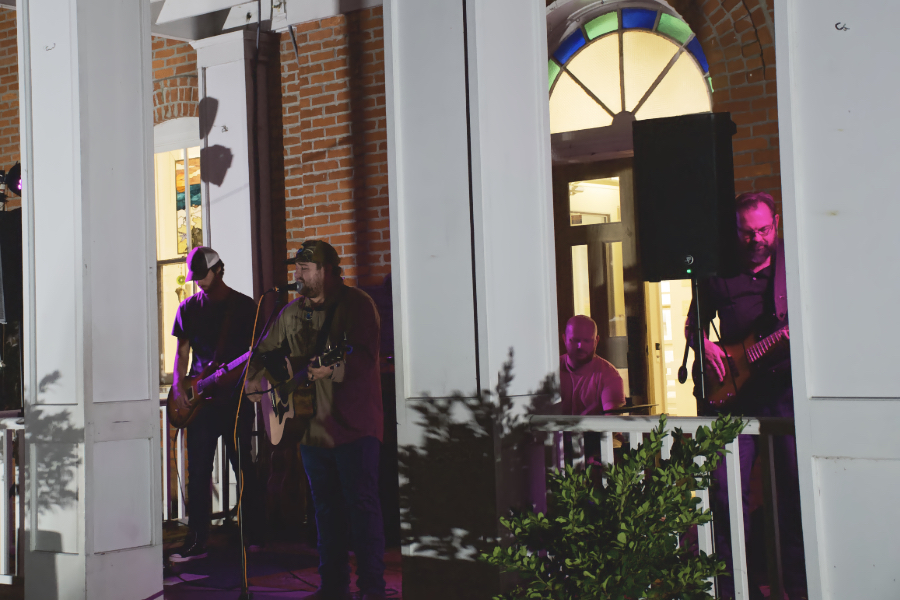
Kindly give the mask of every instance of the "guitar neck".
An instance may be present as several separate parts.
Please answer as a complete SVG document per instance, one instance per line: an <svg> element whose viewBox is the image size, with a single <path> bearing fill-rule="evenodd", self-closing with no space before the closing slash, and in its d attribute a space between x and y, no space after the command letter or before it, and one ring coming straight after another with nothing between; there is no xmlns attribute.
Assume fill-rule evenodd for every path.
<svg viewBox="0 0 900 600"><path fill-rule="evenodd" d="M245 362L250 357L251 351L249 351L220 368L220 369L229 372L235 369ZM213 373L199 382L198 387L202 388L212 382L216 379L216 373Z"/></svg>
<svg viewBox="0 0 900 600"><path fill-rule="evenodd" d="M784 327L749 347L746 352L749 362L753 363L761 358L774 346L787 336L788 327Z"/></svg>

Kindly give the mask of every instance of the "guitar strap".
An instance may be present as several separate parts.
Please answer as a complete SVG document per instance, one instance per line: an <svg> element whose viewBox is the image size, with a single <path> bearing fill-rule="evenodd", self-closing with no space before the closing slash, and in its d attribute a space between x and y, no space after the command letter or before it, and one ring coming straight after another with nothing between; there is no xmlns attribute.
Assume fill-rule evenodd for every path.
<svg viewBox="0 0 900 600"><path fill-rule="evenodd" d="M321 328L317 333L316 344L314 350L314 357L320 356L324 352L334 317L339 304L342 298L338 297L333 304L326 309L325 317Z"/></svg>

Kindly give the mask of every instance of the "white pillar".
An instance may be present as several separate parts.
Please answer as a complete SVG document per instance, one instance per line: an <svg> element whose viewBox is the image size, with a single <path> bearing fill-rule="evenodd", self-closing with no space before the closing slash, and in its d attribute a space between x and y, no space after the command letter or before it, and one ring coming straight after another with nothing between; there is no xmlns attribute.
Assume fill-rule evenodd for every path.
<svg viewBox="0 0 900 600"><path fill-rule="evenodd" d="M444 469L440 477L430 477L410 462L404 487L405 521L404 594L412 598L488 597L497 584L496 577L474 562L472 536L495 535L510 502L521 501L529 488L526 452L511 453L499 432L487 432L493 439L482 447L483 437L446 442L427 440L420 425L422 408L456 395L457 419L473 418L461 409L464 398L477 399L480 390L494 389L510 350L514 351L512 383L508 390L515 413L530 402L545 377L558 373L558 349L546 69L547 61L544 4L538 0L393 0L385 3L391 231L396 338L399 437L401 448L425 457L425 469ZM441 536L436 549L425 547ZM452 502L459 489L461 506ZM454 513L467 515L452 523Z"/></svg>
<svg viewBox="0 0 900 600"><path fill-rule="evenodd" d="M18 15L25 262L25 443L21 453L26 470L25 594L28 599L138 600L162 596L162 556L158 350L153 203L150 16L149 3L112 0L20 0Z"/></svg>
<svg viewBox="0 0 900 600"><path fill-rule="evenodd" d="M268 150L267 84L268 64L278 47L274 34L262 33L259 38L259 66L254 66L257 36L256 31L243 30L191 42L196 50L200 83L201 169L202 187L209 207L207 243L219 253L226 266L226 280L231 287L253 298L272 286L272 236ZM259 168L259 195L256 186L256 169ZM259 163L255 153L254 144L258 147ZM257 82L254 96L254 71Z"/></svg>

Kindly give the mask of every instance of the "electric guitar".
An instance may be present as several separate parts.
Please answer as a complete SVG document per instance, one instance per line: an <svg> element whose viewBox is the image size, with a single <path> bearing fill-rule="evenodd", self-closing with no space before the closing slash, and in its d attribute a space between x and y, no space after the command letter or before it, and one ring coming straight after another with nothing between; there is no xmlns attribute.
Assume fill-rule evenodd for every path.
<svg viewBox="0 0 900 600"><path fill-rule="evenodd" d="M714 369L710 366L706 365L706 399L709 406L717 410L725 408L735 402L739 391L753 376L755 367L766 357L770 357L776 352L786 350L789 346L789 328L786 326L761 339L752 334L741 343L729 345L720 345L726 355L724 362L725 368L725 375L722 381L719 381Z"/></svg>
<svg viewBox="0 0 900 600"><path fill-rule="evenodd" d="M308 366L322 367L334 365L342 361L346 355L353 351L346 338L334 347L328 346L322 354L311 361L306 359L292 360L288 357L284 357L284 368L266 368L267 375L263 379L263 386L268 388L262 395L260 402L267 435L274 446L279 444L291 418L310 419L317 415L315 384L308 379Z"/></svg>
<svg viewBox="0 0 900 600"><path fill-rule="evenodd" d="M232 390L237 383L243 369L238 368L251 356L249 351L225 365L217 366L212 364L207 365L199 375L186 378L186 392L187 406L180 406L174 400L174 386L169 390L166 409L169 421L175 428L181 429L187 426L194 418L198 409L203 405L215 399L220 392Z"/></svg>

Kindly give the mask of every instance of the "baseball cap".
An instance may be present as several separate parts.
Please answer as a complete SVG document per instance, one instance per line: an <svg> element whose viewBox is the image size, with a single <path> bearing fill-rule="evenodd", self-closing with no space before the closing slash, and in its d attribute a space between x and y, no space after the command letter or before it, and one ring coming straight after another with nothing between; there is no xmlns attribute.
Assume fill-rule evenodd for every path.
<svg viewBox="0 0 900 600"><path fill-rule="evenodd" d="M338 266L340 263L340 257L335 249L329 243L319 240L306 240L297 252L295 257L287 260L286 264L293 264L303 262L308 262L317 263L325 265Z"/></svg>
<svg viewBox="0 0 900 600"><path fill-rule="evenodd" d="M208 247L199 246L192 249L186 260L188 267L187 281L195 281L203 279L211 268L222 261L217 252Z"/></svg>

